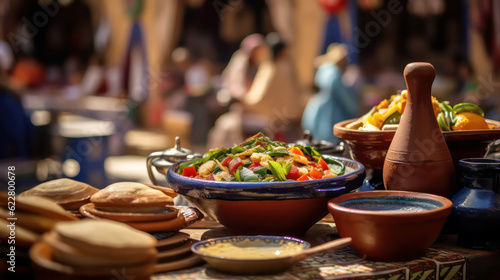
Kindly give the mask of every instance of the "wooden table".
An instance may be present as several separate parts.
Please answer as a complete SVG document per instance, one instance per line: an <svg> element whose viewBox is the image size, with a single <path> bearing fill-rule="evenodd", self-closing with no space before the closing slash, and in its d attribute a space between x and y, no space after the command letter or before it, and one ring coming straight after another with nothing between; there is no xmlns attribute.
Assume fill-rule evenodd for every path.
<svg viewBox="0 0 500 280"><path fill-rule="evenodd" d="M221 273L213 269L206 264L188 269L154 275L152 279L158 280L211 279L237 279L241 280L254 279L268 279L279 280L292 279L296 280L303 279L371 279L410 280L439 279L451 280L466 279L500 279L500 252L481 251L462 248L455 245L454 235L446 235L439 238L437 243L427 250L426 254L422 258L406 262L394 262L388 263L368 261L358 257L350 247L335 251L330 251L310 257L296 264L289 270L280 274L260 276L239 276ZM311 228L303 238L314 246L339 237L334 223L320 222ZM215 227L210 229L204 228L189 228L182 231L190 234L193 239L201 240L231 235L222 227Z"/></svg>

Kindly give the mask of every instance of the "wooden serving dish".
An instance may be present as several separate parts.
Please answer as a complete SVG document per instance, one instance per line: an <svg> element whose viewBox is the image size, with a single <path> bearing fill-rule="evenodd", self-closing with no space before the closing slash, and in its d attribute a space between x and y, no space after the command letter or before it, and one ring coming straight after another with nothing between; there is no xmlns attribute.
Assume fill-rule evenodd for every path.
<svg viewBox="0 0 500 280"><path fill-rule="evenodd" d="M382 169L386 155L396 131L362 131L345 128L348 125L358 119L351 119L335 124L333 130L335 136L347 142L351 149L351 155L353 159L360 162L368 169ZM484 157L488 152L492 144L500 139L500 121L486 119L486 122L494 128L490 130L449 131L444 131L443 134L451 154L456 168L460 159ZM425 141L422 145L422 149L426 149Z"/></svg>

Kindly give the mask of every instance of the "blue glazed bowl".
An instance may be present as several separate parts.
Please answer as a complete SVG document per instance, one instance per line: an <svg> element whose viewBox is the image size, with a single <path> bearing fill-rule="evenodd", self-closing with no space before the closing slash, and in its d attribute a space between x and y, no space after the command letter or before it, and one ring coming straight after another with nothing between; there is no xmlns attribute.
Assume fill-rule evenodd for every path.
<svg viewBox="0 0 500 280"><path fill-rule="evenodd" d="M328 213L327 204L329 199L349 192L360 187L365 177L365 169L363 165L355 161L344 158L331 156L325 156L343 162L346 166L346 175L316 180L304 181L262 182L227 182L200 180L183 176L176 173L180 163L174 164L167 172L166 176L170 188L182 195L192 204L197 207L209 217L219 222L235 233L248 234L292 235L299 236L304 233L313 225Z"/></svg>
<svg viewBox="0 0 500 280"><path fill-rule="evenodd" d="M229 273L236 274L268 274L280 272L289 269L297 259L298 255L304 250L311 246L308 242L298 239L286 236L269 236L260 235L256 236L232 236L207 240L194 244L191 249L195 253L202 257L206 262L216 269ZM233 256L220 256L220 245L231 245L233 249L240 249L240 256L233 251ZM268 252L279 250L282 256L270 256ZM254 254L250 258L249 254ZM228 250L227 247L223 250ZM249 251L244 250L249 249Z"/></svg>

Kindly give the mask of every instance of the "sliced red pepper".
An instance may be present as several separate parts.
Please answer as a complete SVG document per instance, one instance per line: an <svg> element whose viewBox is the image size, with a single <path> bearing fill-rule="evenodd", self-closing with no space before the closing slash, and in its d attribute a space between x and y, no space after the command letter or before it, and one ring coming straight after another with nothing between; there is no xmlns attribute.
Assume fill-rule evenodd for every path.
<svg viewBox="0 0 500 280"><path fill-rule="evenodd" d="M259 162L254 162L247 168L251 170L252 170L256 168L257 167L261 166Z"/></svg>
<svg viewBox="0 0 500 280"><path fill-rule="evenodd" d="M296 180L299 181L306 181L311 179L306 175L308 174L305 174L301 176Z"/></svg>
<svg viewBox="0 0 500 280"><path fill-rule="evenodd" d="M328 165L324 160L325 159L321 158L320 159L318 162L318 166L324 171L328 170L330 169Z"/></svg>
<svg viewBox="0 0 500 280"><path fill-rule="evenodd" d="M231 160L231 159L229 156L225 158L221 163L222 166L228 166Z"/></svg>
<svg viewBox="0 0 500 280"><path fill-rule="evenodd" d="M235 157L229 164L229 171L232 175L238 168L238 167L243 165L242 161L239 157Z"/></svg>
<svg viewBox="0 0 500 280"><path fill-rule="evenodd" d="M290 171L289 172L286 176L287 179L297 180L300 176L301 177L298 169L295 165L291 165Z"/></svg>
<svg viewBox="0 0 500 280"><path fill-rule="evenodd" d="M324 175L315 168L312 168L312 169L307 175L312 178L315 179L321 179L323 176Z"/></svg>
<svg viewBox="0 0 500 280"><path fill-rule="evenodd" d="M194 177L198 175L198 171L197 173L195 166L188 166L183 169L182 176L190 177Z"/></svg>
<svg viewBox="0 0 500 280"><path fill-rule="evenodd" d="M303 156L306 157L307 160L310 161L311 161L311 157L306 155Z"/></svg>
<svg viewBox="0 0 500 280"><path fill-rule="evenodd" d="M304 153L300 149L296 147L292 147L289 152L289 153L296 154L302 156L304 156Z"/></svg>

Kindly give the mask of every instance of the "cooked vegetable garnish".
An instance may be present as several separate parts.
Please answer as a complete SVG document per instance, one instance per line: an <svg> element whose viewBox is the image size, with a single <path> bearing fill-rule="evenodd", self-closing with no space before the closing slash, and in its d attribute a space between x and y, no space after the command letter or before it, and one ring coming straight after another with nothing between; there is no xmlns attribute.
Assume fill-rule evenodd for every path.
<svg viewBox="0 0 500 280"><path fill-rule="evenodd" d="M442 131L478 130L487 129L491 129L484 119L484 113L482 109L476 105L471 103L461 103L451 107L448 101L438 102L435 97L431 97L432 106L438 123ZM346 128L367 131L395 130L399 124L406 105L408 95L406 90L402 90L401 94L391 96L389 100L385 99L378 105L373 107L369 112L350 124L346 125Z"/></svg>
<svg viewBox="0 0 500 280"><path fill-rule="evenodd" d="M271 140L262 133L258 133L240 144L230 148L213 149L206 153L203 158L181 163L179 167L178 173L184 176L208 180L246 182L260 182L298 180L308 180L334 177L345 173L345 165L341 162L328 157L324 157L311 147L284 143Z"/></svg>

